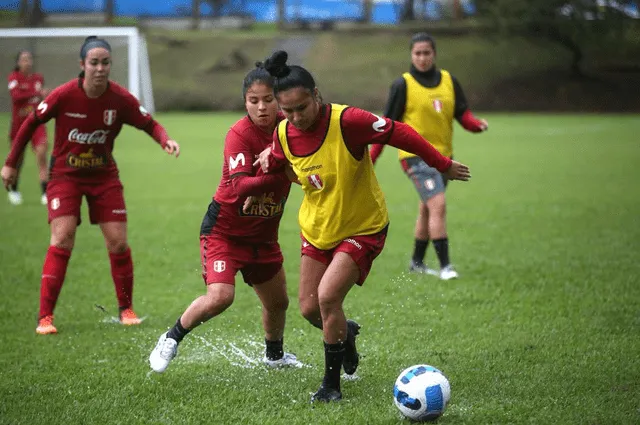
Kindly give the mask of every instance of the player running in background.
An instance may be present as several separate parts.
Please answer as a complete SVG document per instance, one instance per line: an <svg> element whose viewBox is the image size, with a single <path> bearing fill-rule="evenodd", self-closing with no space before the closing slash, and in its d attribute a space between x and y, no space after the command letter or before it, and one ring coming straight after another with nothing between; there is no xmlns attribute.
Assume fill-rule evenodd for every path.
<svg viewBox="0 0 640 425"><path fill-rule="evenodd" d="M132 308L133 276L133 262L127 240L127 214L118 170L112 154L115 139L125 123L148 133L168 154L178 156L180 151L177 143L169 138L164 128L151 117L134 96L121 86L109 80L111 64L111 47L105 40L88 36L81 48L80 55L82 72L78 78L56 88L36 108L21 126L1 173L6 188L15 183L18 163L28 141L39 126L55 117L55 136L47 194L48 200L48 218L51 230L50 245L45 258L42 275L39 318L36 333L49 334L58 332L53 323L53 313L62 286L74 243L77 227L80 223L80 209L83 197L87 198L91 224L99 224L106 242L119 308L120 322L125 325L140 324L139 320Z"/></svg>
<svg viewBox="0 0 640 425"><path fill-rule="evenodd" d="M17 55L14 70L8 77L8 87L12 103L12 114L9 138L9 142L12 143L21 125L32 112L40 101L48 94L48 90L44 88L44 79L42 74L32 72L33 64L33 57L30 51L22 50ZM31 138L32 146L35 153L42 193L41 200L42 205L47 205L46 190L48 175L46 156L48 144L45 124L37 127ZM17 164L18 174L13 184L9 187L8 198L11 204L18 205L23 202L22 196L18 189L19 174L24 158L20 157Z"/></svg>
<svg viewBox="0 0 640 425"><path fill-rule="evenodd" d="M163 372L177 353L177 346L191 330L225 311L233 302L235 294L235 275L240 271L245 282L253 288L262 304L262 317L266 348L264 362L272 367L301 365L294 356L283 351L283 340L286 312L289 302L287 294L282 252L278 243L278 229L291 184L285 172L265 176L260 169L254 171L252 163L255 157L271 144L274 128L283 117L278 115L278 106L273 93L273 79L260 63L247 74L242 85L247 115L234 124L226 135L224 146L224 162L221 180L202 222L200 234L200 248L206 294L195 299L169 331L161 335L149 358L151 368L157 372ZM253 201L243 206L248 198Z"/></svg>
<svg viewBox="0 0 640 425"><path fill-rule="evenodd" d="M276 171L289 162L302 185L304 196L299 213L302 240L299 295L300 308L303 315L311 324L323 331L325 359L325 374L319 390L312 396L312 401L335 401L341 399L340 376L341 367L348 374L355 373L359 360L355 341L361 327L355 322L346 320L342 302L353 286L363 284L375 259L383 249L389 221L384 197L377 181L369 155L368 145L377 143L388 144L417 154L452 179L466 180L470 177L468 167L441 155L426 141L408 125L382 118L360 109L342 105L322 103L313 76L301 66L287 66L287 52L278 51L265 62L265 67L276 78L275 93L280 107L287 119L279 124L274 137L273 148L262 153L257 161L265 172Z"/></svg>
<svg viewBox="0 0 640 425"><path fill-rule="evenodd" d="M467 131L477 133L487 130L488 126L486 121L475 117L469 109L463 90L458 82L450 73L435 66L436 47L433 38L425 33L416 33L411 40L411 69L392 84L384 115L388 118L406 123L431 142L440 153L447 157L453 158L452 142L454 117ZM449 256L449 242L446 227L446 215L445 190L448 180L440 171L425 163L421 158L410 152L399 150L399 156L403 170L413 182L421 198L418 217L416 222L414 252L408 269L413 272L434 274L445 280L457 278L458 274L451 264ZM440 271L432 270L425 265L424 260L429 240L432 240L440 265ZM374 145L371 150L371 157L374 163L382 152L384 145Z"/></svg>

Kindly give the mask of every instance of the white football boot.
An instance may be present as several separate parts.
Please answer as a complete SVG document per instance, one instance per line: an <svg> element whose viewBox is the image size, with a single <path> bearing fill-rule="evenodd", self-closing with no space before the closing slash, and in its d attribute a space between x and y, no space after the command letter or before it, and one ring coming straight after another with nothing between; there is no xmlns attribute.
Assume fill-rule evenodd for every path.
<svg viewBox="0 0 640 425"><path fill-rule="evenodd" d="M445 280L445 281L458 278L459 276L458 274L451 264L450 264L440 270L440 272L439 276L441 280Z"/></svg>
<svg viewBox="0 0 640 425"><path fill-rule="evenodd" d="M9 202L13 205L21 205L23 202L22 196L20 192L16 191L9 191L8 194L8 198Z"/></svg>
<svg viewBox="0 0 640 425"><path fill-rule="evenodd" d="M161 373L165 371L172 359L176 356L178 344L176 340L167 337L167 333L163 333L160 337L156 346L149 357L149 362L152 369L156 372Z"/></svg>
<svg viewBox="0 0 640 425"><path fill-rule="evenodd" d="M296 356L290 353L285 352L282 358L277 360L269 360L265 355L263 358L263 363L268 366L274 368L285 368L289 367L300 368L304 365L299 361L297 360Z"/></svg>

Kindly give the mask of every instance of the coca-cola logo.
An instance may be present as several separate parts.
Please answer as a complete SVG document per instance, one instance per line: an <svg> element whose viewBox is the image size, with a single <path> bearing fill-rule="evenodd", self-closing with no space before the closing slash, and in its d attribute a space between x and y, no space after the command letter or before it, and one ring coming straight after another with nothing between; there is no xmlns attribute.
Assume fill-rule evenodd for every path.
<svg viewBox="0 0 640 425"><path fill-rule="evenodd" d="M96 130L90 133L84 133L80 132L76 127L69 132L68 141L83 144L102 144L106 143L107 137L109 130Z"/></svg>

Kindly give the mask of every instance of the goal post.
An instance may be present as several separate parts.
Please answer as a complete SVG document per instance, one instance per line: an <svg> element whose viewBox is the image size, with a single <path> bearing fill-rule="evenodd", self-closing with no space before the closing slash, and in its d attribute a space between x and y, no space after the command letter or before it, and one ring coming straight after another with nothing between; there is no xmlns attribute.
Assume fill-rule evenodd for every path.
<svg viewBox="0 0 640 425"><path fill-rule="evenodd" d="M94 35L105 39L111 44L113 51L113 61L111 73L111 79L127 87L130 92L139 99L142 105L151 113L155 111L148 54L146 40L136 27L70 27L68 28L28 28L0 29L0 61L5 69L1 69L0 73L7 75L11 72L18 51L26 49L34 53L34 71L43 73L46 87L52 88L72 79L79 71L79 53L83 40L88 36ZM5 89L0 97L0 110L8 110L8 93Z"/></svg>

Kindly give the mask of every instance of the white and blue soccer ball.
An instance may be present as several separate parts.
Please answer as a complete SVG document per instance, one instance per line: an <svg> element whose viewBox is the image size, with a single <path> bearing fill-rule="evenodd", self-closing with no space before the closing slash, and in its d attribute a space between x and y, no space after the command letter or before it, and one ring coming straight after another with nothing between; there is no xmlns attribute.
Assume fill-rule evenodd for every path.
<svg viewBox="0 0 640 425"><path fill-rule="evenodd" d="M434 367L427 365L414 365L402 371L396 381L393 390L394 402L403 415L412 420L417 421L424 421L436 419L443 414L450 399L450 385L448 380L442 372Z"/></svg>

